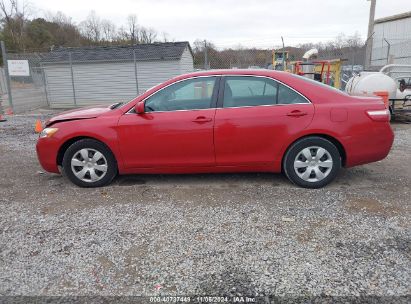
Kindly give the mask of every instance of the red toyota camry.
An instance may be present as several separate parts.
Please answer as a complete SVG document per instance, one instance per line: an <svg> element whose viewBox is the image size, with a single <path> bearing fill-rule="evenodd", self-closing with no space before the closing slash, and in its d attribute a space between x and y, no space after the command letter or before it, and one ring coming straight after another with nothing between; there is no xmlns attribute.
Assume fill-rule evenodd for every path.
<svg viewBox="0 0 411 304"><path fill-rule="evenodd" d="M151 89L127 103L76 110L63 113L47 121L37 143L37 152L39 160L44 169L57 174L62 169L72 182L81 187L97 187L109 184L117 174L150 173L268 172L283 172L294 183L302 187L317 188L324 186L334 179L342 166L350 167L384 159L390 151L394 136L389 123L390 114L380 98L366 97L353 97L317 82L288 73L268 70L220 70L192 73L174 78Z"/></svg>

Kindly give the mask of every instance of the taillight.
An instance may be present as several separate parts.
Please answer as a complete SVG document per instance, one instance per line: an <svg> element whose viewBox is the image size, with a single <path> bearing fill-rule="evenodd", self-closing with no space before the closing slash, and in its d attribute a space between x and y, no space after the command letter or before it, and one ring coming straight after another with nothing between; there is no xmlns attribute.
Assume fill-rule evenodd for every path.
<svg viewBox="0 0 411 304"><path fill-rule="evenodd" d="M387 109L383 109L385 110L370 110L366 111L367 114L372 120L377 121L390 121L390 111Z"/></svg>

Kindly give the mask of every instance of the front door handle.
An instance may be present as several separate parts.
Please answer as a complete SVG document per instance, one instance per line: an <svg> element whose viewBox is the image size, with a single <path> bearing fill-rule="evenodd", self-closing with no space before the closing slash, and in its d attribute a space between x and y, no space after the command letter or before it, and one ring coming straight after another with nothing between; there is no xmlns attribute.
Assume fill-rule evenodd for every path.
<svg viewBox="0 0 411 304"><path fill-rule="evenodd" d="M196 118L192 121L194 122L199 123L211 122L213 120L210 118L208 118L204 116L200 116Z"/></svg>
<svg viewBox="0 0 411 304"><path fill-rule="evenodd" d="M309 113L298 110L294 110L286 114L287 116L292 117L299 117L304 116L308 114Z"/></svg>

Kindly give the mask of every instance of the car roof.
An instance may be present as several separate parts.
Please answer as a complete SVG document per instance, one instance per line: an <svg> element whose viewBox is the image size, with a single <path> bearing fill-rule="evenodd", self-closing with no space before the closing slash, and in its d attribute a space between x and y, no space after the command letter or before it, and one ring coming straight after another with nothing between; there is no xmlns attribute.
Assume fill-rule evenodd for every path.
<svg viewBox="0 0 411 304"><path fill-rule="evenodd" d="M176 77L171 80L175 81L193 77L210 76L228 76L232 75L236 76L240 75L249 76L263 76L273 78L280 81L288 83L289 82L295 80L295 75L289 72L279 71L275 70L261 69L218 69L214 70L206 70L198 71L181 75Z"/></svg>
<svg viewBox="0 0 411 304"><path fill-rule="evenodd" d="M185 74L181 76L191 77L198 76L220 75L251 75L272 76L284 74L289 74L286 72L278 71L274 70L262 69L217 69L213 70L203 70Z"/></svg>

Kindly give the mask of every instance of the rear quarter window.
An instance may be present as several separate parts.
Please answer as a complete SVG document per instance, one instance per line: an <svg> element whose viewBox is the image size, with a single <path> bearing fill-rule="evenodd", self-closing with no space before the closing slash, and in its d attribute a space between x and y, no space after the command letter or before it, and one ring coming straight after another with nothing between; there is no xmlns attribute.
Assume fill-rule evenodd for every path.
<svg viewBox="0 0 411 304"><path fill-rule="evenodd" d="M322 83L318 81L313 80L306 77L301 76L293 74L290 74L290 77L291 76L312 85L330 92L331 93L336 93L343 96L349 96L347 93L338 89Z"/></svg>
<svg viewBox="0 0 411 304"><path fill-rule="evenodd" d="M279 84L278 93L278 104L296 104L309 103L309 101L304 97L292 89L282 84Z"/></svg>

